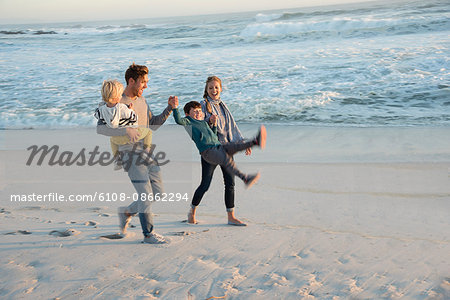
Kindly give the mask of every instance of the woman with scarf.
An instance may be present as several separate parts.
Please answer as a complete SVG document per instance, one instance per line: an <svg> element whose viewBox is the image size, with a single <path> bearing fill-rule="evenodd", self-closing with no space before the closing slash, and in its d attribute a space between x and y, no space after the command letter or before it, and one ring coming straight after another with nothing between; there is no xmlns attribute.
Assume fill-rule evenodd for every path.
<svg viewBox="0 0 450 300"><path fill-rule="evenodd" d="M222 91L222 87L221 80L215 76L207 77L203 98L205 99L201 102L202 110L205 114L205 120L209 122L209 118L213 115L217 115L217 133L219 140L222 144L230 142L238 142L244 139L231 113L225 103L219 98ZM200 185L196 190L193 197L190 210L188 214L188 223L195 224L196 220L195 216L197 207L200 203L203 196L210 186L214 171L217 166L206 162L202 157L201 161L202 169L202 177ZM221 167L223 175L225 188L225 203L228 219L228 224L236 226L246 226L246 224L236 218L234 213L235 179L234 174L228 172L225 168ZM248 156L252 153L250 148L245 151Z"/></svg>

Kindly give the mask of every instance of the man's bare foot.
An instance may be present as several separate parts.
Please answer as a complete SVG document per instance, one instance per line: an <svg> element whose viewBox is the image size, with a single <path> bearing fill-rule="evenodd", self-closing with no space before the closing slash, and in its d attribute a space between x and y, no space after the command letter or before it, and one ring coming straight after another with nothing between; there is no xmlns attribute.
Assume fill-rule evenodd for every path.
<svg viewBox="0 0 450 300"><path fill-rule="evenodd" d="M119 207L118 210L119 221L119 225L120 233L124 235L126 235L128 225L131 220L132 214L131 214L127 211L127 207Z"/></svg>

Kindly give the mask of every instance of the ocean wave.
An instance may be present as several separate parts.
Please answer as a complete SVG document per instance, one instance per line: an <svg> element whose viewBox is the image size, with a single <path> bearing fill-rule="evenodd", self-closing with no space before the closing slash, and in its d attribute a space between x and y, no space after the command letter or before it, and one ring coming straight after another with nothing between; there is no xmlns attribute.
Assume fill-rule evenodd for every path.
<svg viewBox="0 0 450 300"><path fill-rule="evenodd" d="M423 15L427 13L434 13L441 14L449 11L448 1L432 1L432 3L423 3L423 1L412 1L404 3L393 3L388 10L385 5L371 5L370 7L348 8L339 8L325 9L310 11L305 10L286 12L275 14L267 14L261 13L257 14L255 18L257 22L266 22L278 20L282 21L300 19L304 20L312 17L316 18L324 17L328 18L331 16L335 17L345 15L350 16L384 14L391 15L393 11L407 11L412 14L417 13Z"/></svg>
<svg viewBox="0 0 450 300"><path fill-rule="evenodd" d="M284 14L264 14L260 13L255 16L255 21L258 22L267 22L280 19Z"/></svg>
<svg viewBox="0 0 450 300"><path fill-rule="evenodd" d="M143 24L117 25L110 25L92 26L84 25L76 24L78 25L66 26L57 26L44 28L22 29L13 29L1 30L0 34L7 35L42 35L63 34L86 35L98 35L112 33L116 33L127 32L135 30L150 29L147 25Z"/></svg>
<svg viewBox="0 0 450 300"><path fill-rule="evenodd" d="M267 22L280 20L281 21L300 19L304 20L313 17L317 18L323 16L323 17L347 15L352 15L373 14L379 10L379 9L373 7L370 9L366 9L362 8L356 9L352 9L344 10L346 9L325 10L321 10L310 12L301 11L297 12L289 12L270 14L258 13L255 17L256 22Z"/></svg>
<svg viewBox="0 0 450 300"><path fill-rule="evenodd" d="M123 26L117 25L103 25L101 26L84 26L78 27L80 26L66 28L62 28L58 29L58 32L63 32L68 34L83 35L92 35L113 34L131 31L132 30L145 28L145 25L136 26L136 25Z"/></svg>
<svg viewBox="0 0 450 300"><path fill-rule="evenodd" d="M48 31L42 30L38 30L32 33L35 35L41 35L52 34L56 34L58 33L52 30Z"/></svg>
<svg viewBox="0 0 450 300"><path fill-rule="evenodd" d="M61 113L56 109L49 111L47 114L30 112L18 114L19 113L4 112L0 113L0 129L47 129L68 128L91 127L95 127L96 122L93 116L92 112L81 112Z"/></svg>
<svg viewBox="0 0 450 300"><path fill-rule="evenodd" d="M234 116L238 122L252 122L269 121L282 120L299 121L304 119L306 115L310 116L307 112L312 109L319 109L327 106L333 103L335 99L340 97L339 92L329 91L319 91L314 95L306 95L302 94L296 95L292 95L286 99L284 98L273 98L261 99L252 105L247 105L248 101L242 101L239 103L228 104L234 112Z"/></svg>
<svg viewBox="0 0 450 300"><path fill-rule="evenodd" d="M134 35L137 39L141 36L146 37L151 36L155 38L185 38L191 32L195 31L197 28L190 26L181 25L175 26L150 25L142 24L131 24L129 25L111 25L93 26L75 27L54 29L57 33L61 33L75 35L97 36L98 35L123 34L129 37Z"/></svg>
<svg viewBox="0 0 450 300"><path fill-rule="evenodd" d="M129 28L133 29L142 28L147 28L147 25L143 24L133 24L129 25L123 25L119 27L124 28Z"/></svg>
<svg viewBox="0 0 450 300"><path fill-rule="evenodd" d="M379 19L370 17L360 18L345 17L322 21L311 20L296 22L282 22L284 21L255 23L247 25L245 29L241 31L240 36L244 38L271 36L281 36L295 34L312 34L325 32L344 33L351 35L363 32L377 34L389 32L391 34L417 33L421 31L441 31L448 27L450 20L446 15L429 19L420 16L418 17L411 17L399 19L393 18L387 18Z"/></svg>
<svg viewBox="0 0 450 300"><path fill-rule="evenodd" d="M310 12L302 11L292 12L274 13L272 14L258 13L255 17L256 22L267 22L279 20L286 21L284 20L307 19L313 17L326 17L333 16L350 15L354 15L373 14L382 9L383 8L379 8L373 7L369 9L365 8L345 9L319 10Z"/></svg>
<svg viewBox="0 0 450 300"><path fill-rule="evenodd" d="M147 25L143 24L131 24L129 25L104 25L97 27L95 27L96 30L105 31L111 30L112 31L116 31L119 29L126 29L124 30L133 29L138 29L147 28Z"/></svg>
<svg viewBox="0 0 450 300"><path fill-rule="evenodd" d="M106 25L98 27L95 29L104 31L114 29L118 28L115 26L109 25ZM81 28L76 28L78 29L82 28L80 27Z"/></svg>

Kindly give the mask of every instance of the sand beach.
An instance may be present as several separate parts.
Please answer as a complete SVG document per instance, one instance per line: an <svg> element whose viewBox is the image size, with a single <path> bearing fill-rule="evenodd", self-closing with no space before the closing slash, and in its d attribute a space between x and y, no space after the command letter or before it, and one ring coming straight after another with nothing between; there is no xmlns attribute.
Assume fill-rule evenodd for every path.
<svg viewBox="0 0 450 300"><path fill-rule="evenodd" d="M368 1L364 3L343 3L324 1L261 1L235 2L235 9L220 11L233 0L207 6L185 1L181 4L146 1L146 5L126 3L133 10L124 14L123 7L77 0L78 12L67 2L59 6L42 0L26 6L20 1L0 1L0 12L7 17L0 20L0 245L0 299L284 299L440 299L450 300L450 6L443 0ZM253 137L261 123L267 126L268 138L266 150L255 149L250 157L238 153L234 158L242 172L261 172L261 180L248 191L240 180L236 180L236 217L248 224L247 228L227 225L223 178L218 167L209 190L198 208L196 226L185 223L192 196L201 179L200 155L183 128L176 126L172 117L154 133L153 142L161 165L165 194L151 203L156 232L171 240L169 245L143 244L139 218L133 217L126 238L116 239L119 229L118 208L132 203L138 197L125 171L113 171L109 138L96 134L94 111L101 99L102 81L115 78L126 85L124 73L133 62L149 67L148 88L142 93L155 116L166 109L170 95L177 95L181 107L189 101L202 101L207 77L215 75L223 81L222 98L245 137ZM43 17L53 10L56 18L57 23ZM170 5L168 11L155 9L159 5ZM23 17L28 8L32 17Z"/></svg>
<svg viewBox="0 0 450 300"><path fill-rule="evenodd" d="M154 133L155 148L164 152L168 161L162 168L166 192L181 195L179 200L156 201L153 205L156 232L169 237L172 243L162 246L143 244L138 218L133 218L128 237L116 240L101 237L118 233L117 207L128 204L134 191L125 172L112 170L112 165L48 165L49 155L39 167L35 158L29 166L30 145L59 145L59 154L66 150L77 154L85 147L87 154L97 146L100 152L109 150L108 139L95 133L95 129L49 130L3 130L0 169L1 198L0 213L0 296L5 299L174 299L270 299L448 299L450 295L450 130L446 128L321 128L302 126L267 126L269 141L265 151L255 150L252 156L236 155L236 162L245 171L261 171L261 180L248 191L242 182L236 182L236 214L249 225L242 229L227 225L220 171L216 171L212 186L199 207L197 226L184 223L191 195L200 179L199 157L183 129L167 124ZM257 126L242 124L244 135L251 136ZM80 197L96 194L95 201Z"/></svg>

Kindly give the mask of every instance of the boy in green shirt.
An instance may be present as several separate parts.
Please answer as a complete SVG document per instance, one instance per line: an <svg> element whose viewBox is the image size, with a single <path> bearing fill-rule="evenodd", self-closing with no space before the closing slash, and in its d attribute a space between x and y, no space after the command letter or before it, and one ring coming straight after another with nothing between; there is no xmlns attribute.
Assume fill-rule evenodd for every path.
<svg viewBox="0 0 450 300"><path fill-rule="evenodd" d="M263 150L266 142L266 129L262 124L257 135L253 140L234 143L221 144L218 139L217 134L217 119L215 115L211 116L210 121L212 124L212 129L204 119L204 115L200 103L195 101L191 101L184 106L184 110L186 117L181 117L177 108L173 108L174 118L177 124L184 126L187 131L196 145L203 159L212 164L220 165L228 169L237 176L243 180L247 188L249 188L256 183L260 176L260 173L252 174L244 174L237 168L231 157L235 153L257 145Z"/></svg>

